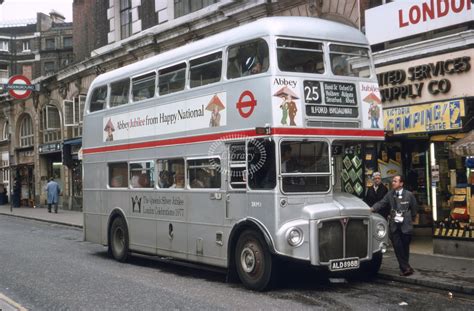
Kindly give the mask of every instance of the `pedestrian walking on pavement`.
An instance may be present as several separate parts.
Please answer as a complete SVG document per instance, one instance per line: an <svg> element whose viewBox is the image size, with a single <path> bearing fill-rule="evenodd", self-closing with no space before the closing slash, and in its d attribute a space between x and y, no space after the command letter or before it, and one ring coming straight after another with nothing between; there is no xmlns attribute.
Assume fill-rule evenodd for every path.
<svg viewBox="0 0 474 311"><path fill-rule="evenodd" d="M387 194L388 190L386 186L382 183L381 172L374 172L372 176L373 185L368 188L364 201L371 207L376 203L383 199L383 197ZM390 211L388 207L380 210L379 212L386 220Z"/></svg>
<svg viewBox="0 0 474 311"><path fill-rule="evenodd" d="M395 175L392 180L392 190L387 193L382 200L374 204L372 208L372 212L378 212L382 209L389 207L390 209L389 220L389 228L390 238L399 264L401 276L410 276L414 271L409 263L409 250L413 229L413 222L418 211L418 207L416 199L412 193L404 189L404 177L401 175Z"/></svg>
<svg viewBox="0 0 474 311"><path fill-rule="evenodd" d="M52 205L54 208L54 212L57 213L58 211L58 202L60 191L61 191L58 183L53 180L52 176L46 186L47 198L48 208L48 212L51 213Z"/></svg>

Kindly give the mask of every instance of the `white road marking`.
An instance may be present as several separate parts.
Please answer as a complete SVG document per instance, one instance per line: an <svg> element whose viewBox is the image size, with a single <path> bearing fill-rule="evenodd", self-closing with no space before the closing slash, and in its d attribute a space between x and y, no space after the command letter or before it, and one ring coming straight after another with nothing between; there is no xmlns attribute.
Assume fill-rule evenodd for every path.
<svg viewBox="0 0 474 311"><path fill-rule="evenodd" d="M18 311L27 311L27 309L23 307L22 306L6 296L4 294L0 293L0 311L11 311L9 310Z"/></svg>

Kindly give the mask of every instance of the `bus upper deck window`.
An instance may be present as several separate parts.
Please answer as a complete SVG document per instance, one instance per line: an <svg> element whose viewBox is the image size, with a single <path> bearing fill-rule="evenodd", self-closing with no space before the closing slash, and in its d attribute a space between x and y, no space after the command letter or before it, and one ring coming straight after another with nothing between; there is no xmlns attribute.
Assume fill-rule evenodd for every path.
<svg viewBox="0 0 474 311"><path fill-rule="evenodd" d="M92 94L91 99L89 110L91 112L99 111L104 109L107 97L107 88L106 86L102 86L95 89L94 89Z"/></svg>
<svg viewBox="0 0 474 311"><path fill-rule="evenodd" d="M130 80L131 79L125 79L112 83L111 84L111 85L110 107L114 107L122 105L127 104L129 100Z"/></svg>
<svg viewBox="0 0 474 311"><path fill-rule="evenodd" d="M146 74L136 77L132 79L132 89L133 101L138 101L154 97L155 91L155 84L156 72L151 72Z"/></svg>
<svg viewBox="0 0 474 311"><path fill-rule="evenodd" d="M201 57L190 61L190 87L192 88L220 81L221 77L222 67L222 52L218 52L212 54Z"/></svg>
<svg viewBox="0 0 474 311"><path fill-rule="evenodd" d="M324 66L323 47L322 43L306 41L283 39L277 39L277 50L278 66L281 71L310 73L315 74L321 74L325 72Z"/></svg>
<svg viewBox="0 0 474 311"><path fill-rule="evenodd" d="M370 63L368 48L366 48L351 46L332 44L330 46L330 54L331 68L334 75L367 78L371 76Z"/></svg>
<svg viewBox="0 0 474 311"><path fill-rule="evenodd" d="M184 90L185 84L186 63L182 63L180 64L158 70L158 83L159 95L164 95L179 91Z"/></svg>
<svg viewBox="0 0 474 311"><path fill-rule="evenodd" d="M231 46L228 51L228 57L227 78L230 79L238 78L244 76L252 75L262 73L267 71L269 66L269 57L268 46L265 40L261 39L258 39L253 41Z"/></svg>

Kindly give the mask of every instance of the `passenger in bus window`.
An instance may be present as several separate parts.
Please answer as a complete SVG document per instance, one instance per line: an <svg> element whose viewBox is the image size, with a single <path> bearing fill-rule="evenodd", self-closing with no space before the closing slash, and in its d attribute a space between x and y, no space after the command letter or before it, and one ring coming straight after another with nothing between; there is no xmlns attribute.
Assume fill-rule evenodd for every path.
<svg viewBox="0 0 474 311"><path fill-rule="evenodd" d="M176 173L174 179L174 183L169 187L172 188L184 188L185 181L184 176L182 173Z"/></svg>
<svg viewBox="0 0 474 311"><path fill-rule="evenodd" d="M138 188L140 187L139 180L139 176L140 178L139 174L135 173L132 173L131 180L131 184L133 188Z"/></svg>
<svg viewBox="0 0 474 311"><path fill-rule="evenodd" d="M336 65L334 69L334 74L337 75L345 75L344 70L342 66L343 65Z"/></svg>
<svg viewBox="0 0 474 311"><path fill-rule="evenodd" d="M167 170L164 170L160 172L159 177L159 187L162 188L169 188L171 187L173 182L171 173Z"/></svg>
<svg viewBox="0 0 474 311"><path fill-rule="evenodd" d="M123 176L117 175L119 176L113 176L111 179L111 181L110 186L115 188L116 187L123 187Z"/></svg>
<svg viewBox="0 0 474 311"><path fill-rule="evenodd" d="M246 59L245 59L243 64L242 65L243 69L242 72L243 72L242 76L246 76L260 73L262 70L262 66L261 62L258 58L257 56L251 56Z"/></svg>
<svg viewBox="0 0 474 311"><path fill-rule="evenodd" d="M296 161L292 156L292 149L290 145L286 144L282 144L281 151L281 171L282 173L286 173L295 172L297 167L297 165Z"/></svg>
<svg viewBox="0 0 474 311"><path fill-rule="evenodd" d="M196 174L194 179L191 182L191 188L207 188L209 187L209 183L205 181L207 180L206 173L201 169L197 169L195 173Z"/></svg>
<svg viewBox="0 0 474 311"><path fill-rule="evenodd" d="M138 181L140 189L141 188L150 188L151 186L150 180L149 176L145 173L142 173L139 177Z"/></svg>

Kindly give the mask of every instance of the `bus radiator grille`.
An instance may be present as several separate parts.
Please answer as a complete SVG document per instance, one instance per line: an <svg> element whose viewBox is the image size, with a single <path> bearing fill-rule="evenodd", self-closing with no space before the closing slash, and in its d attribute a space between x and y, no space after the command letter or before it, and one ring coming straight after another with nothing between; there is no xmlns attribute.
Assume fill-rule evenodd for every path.
<svg viewBox="0 0 474 311"><path fill-rule="evenodd" d="M344 229L344 222L340 219L321 222L319 230L319 262L328 262L333 259L349 258L352 257L366 258L368 251L368 221L363 219L349 219ZM346 246L344 251L344 236L346 240Z"/></svg>

